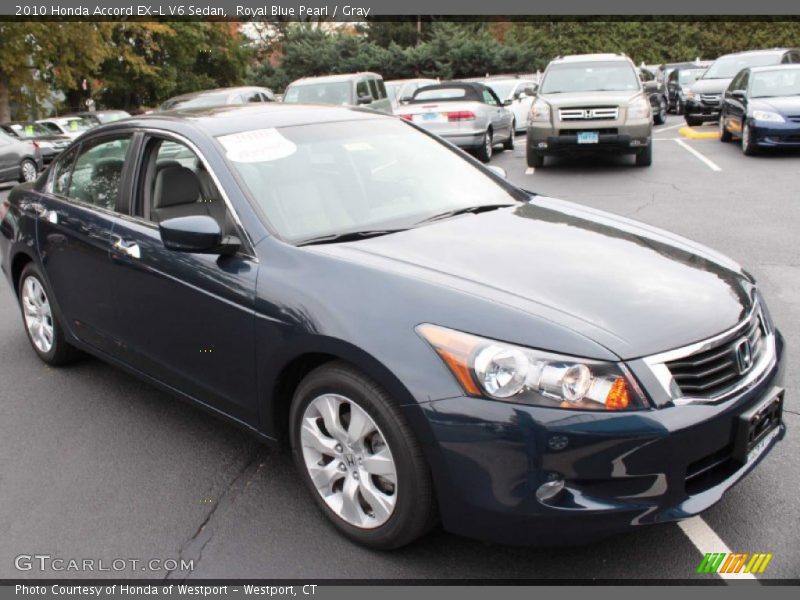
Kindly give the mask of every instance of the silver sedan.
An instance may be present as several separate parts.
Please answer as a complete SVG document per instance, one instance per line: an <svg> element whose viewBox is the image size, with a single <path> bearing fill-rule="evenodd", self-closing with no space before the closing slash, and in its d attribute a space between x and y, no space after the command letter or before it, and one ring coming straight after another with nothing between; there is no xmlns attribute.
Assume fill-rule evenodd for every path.
<svg viewBox="0 0 800 600"><path fill-rule="evenodd" d="M416 90L410 102L397 110L400 116L436 134L458 146L475 152L476 156L483 162L489 162L495 145L502 144L504 149L512 150L514 146L513 114L490 88L480 83L466 82L453 82L422 87Z"/></svg>

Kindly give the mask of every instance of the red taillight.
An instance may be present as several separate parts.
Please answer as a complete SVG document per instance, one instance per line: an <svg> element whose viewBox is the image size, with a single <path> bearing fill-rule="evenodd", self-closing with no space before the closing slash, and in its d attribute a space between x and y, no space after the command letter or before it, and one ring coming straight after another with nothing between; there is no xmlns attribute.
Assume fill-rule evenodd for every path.
<svg viewBox="0 0 800 600"><path fill-rule="evenodd" d="M38 142L34 141L32 142L33 146L37 149L40 149L40 146Z"/></svg>
<svg viewBox="0 0 800 600"><path fill-rule="evenodd" d="M399 114L398 116L403 119L411 121L413 120L413 118L411 114Z"/></svg>
<svg viewBox="0 0 800 600"><path fill-rule="evenodd" d="M470 111L456 111L447 113L448 121L460 121L473 120L476 118L474 113Z"/></svg>

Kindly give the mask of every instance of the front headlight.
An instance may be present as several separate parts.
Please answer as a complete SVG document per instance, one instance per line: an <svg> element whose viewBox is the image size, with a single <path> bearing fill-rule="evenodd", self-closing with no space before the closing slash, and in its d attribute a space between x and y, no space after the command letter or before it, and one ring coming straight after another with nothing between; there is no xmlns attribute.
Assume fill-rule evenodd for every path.
<svg viewBox="0 0 800 600"><path fill-rule="evenodd" d="M752 113L752 118L758 121L775 122L781 123L785 122L784 118L779 114L775 112L767 111L754 110Z"/></svg>
<svg viewBox="0 0 800 600"><path fill-rule="evenodd" d="M45 141L43 140L37 142L41 149L42 148L48 149L52 149L55 147L53 143L49 141Z"/></svg>
<svg viewBox="0 0 800 600"><path fill-rule="evenodd" d="M550 122L551 109L548 103L541 99L536 99L533 103L530 110L529 116L530 122Z"/></svg>
<svg viewBox="0 0 800 600"><path fill-rule="evenodd" d="M647 408L648 404L635 380L622 364L559 355L496 341L430 324L422 324L415 329L437 352L468 395L524 404L559 408L593 410L633 410Z"/></svg>
<svg viewBox="0 0 800 600"><path fill-rule="evenodd" d="M650 102L643 96L637 96L634 100L629 103L627 113L629 118L633 119L648 118L650 117Z"/></svg>
<svg viewBox="0 0 800 600"><path fill-rule="evenodd" d="M687 100L694 100L696 96L696 93L690 89L685 92L685 96Z"/></svg>

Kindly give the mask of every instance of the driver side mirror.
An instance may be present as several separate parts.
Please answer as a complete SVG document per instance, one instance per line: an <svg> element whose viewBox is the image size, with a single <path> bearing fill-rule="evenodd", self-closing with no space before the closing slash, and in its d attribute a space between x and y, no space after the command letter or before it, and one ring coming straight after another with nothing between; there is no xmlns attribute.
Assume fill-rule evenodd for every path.
<svg viewBox="0 0 800 600"><path fill-rule="evenodd" d="M652 92L657 90L658 88L658 82L654 80L650 80L652 81L647 81L643 83L643 89L648 92Z"/></svg>
<svg viewBox="0 0 800 600"><path fill-rule="evenodd" d="M399 103L403 104L407 104L411 102L413 98L413 96L405 96L399 99Z"/></svg>
<svg viewBox="0 0 800 600"><path fill-rule="evenodd" d="M486 168L491 171L497 176L503 179L507 179L507 172L501 167L494 165L487 165Z"/></svg>
<svg viewBox="0 0 800 600"><path fill-rule="evenodd" d="M197 215L172 218L162 221L159 225L159 230L162 242L167 249L175 252L214 254L227 255L235 253L241 245L239 239L233 236L223 236L219 223L211 217L206 215Z"/></svg>
<svg viewBox="0 0 800 600"><path fill-rule="evenodd" d="M368 95L362 95L357 97L357 103L358 105L369 104L372 102L372 97Z"/></svg>
<svg viewBox="0 0 800 600"><path fill-rule="evenodd" d="M539 88L538 84L534 84L524 88L523 93L528 96L533 97L537 95L538 93L538 88Z"/></svg>
<svg viewBox="0 0 800 600"><path fill-rule="evenodd" d="M746 95L744 90L734 90L730 92L731 97L732 97L738 100L743 101L746 99Z"/></svg>
<svg viewBox="0 0 800 600"><path fill-rule="evenodd" d="M501 102L502 106L510 106L513 102L513 100L511 99L507 99Z"/></svg>

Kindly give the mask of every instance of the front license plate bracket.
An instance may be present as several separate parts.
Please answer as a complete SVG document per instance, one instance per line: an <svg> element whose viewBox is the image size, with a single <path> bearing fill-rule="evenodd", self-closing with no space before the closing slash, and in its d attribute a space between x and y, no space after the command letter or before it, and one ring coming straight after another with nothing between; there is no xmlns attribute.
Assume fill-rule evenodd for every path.
<svg viewBox="0 0 800 600"><path fill-rule="evenodd" d="M771 441L782 421L782 414L784 393L784 389L774 389L765 399L743 413L739 416L736 431L736 437L734 445L733 458L743 464L754 458L751 454L760 454L761 448L757 452L753 452L764 440Z"/></svg>

